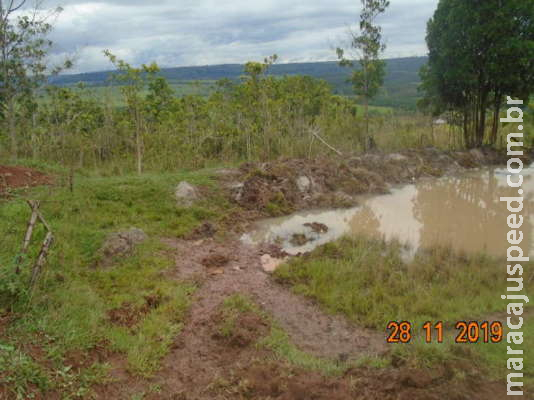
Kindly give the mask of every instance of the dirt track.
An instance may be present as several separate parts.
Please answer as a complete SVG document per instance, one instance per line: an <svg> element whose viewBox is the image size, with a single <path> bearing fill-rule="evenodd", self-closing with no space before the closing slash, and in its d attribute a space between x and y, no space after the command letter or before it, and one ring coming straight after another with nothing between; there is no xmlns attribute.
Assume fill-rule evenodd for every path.
<svg viewBox="0 0 534 400"><path fill-rule="evenodd" d="M261 269L259 258L263 250L246 246L236 241L217 242L211 239L193 241L165 239L175 255L175 268L168 271L169 279L191 280L201 286L196 293L184 328L164 362L162 369L153 380L145 383L126 374L118 363L113 376L118 380L113 384L99 388L100 398L116 398L125 399L149 385L158 385L160 393L148 395L148 399L216 400L231 399L277 399L281 400L338 399L386 400L401 399L440 400L444 399L495 400L504 398L503 385L490 382L465 366L468 377L461 381L454 380L454 371L463 366L445 365L433 370L414 370L401 362L392 368L380 369L360 368L348 370L342 377L326 377L317 373L296 368L283 361L275 361L270 351L252 345L259 337L268 333L264 322L253 315L247 315L238 321L240 331L238 340L226 341L217 336L217 325L223 300L236 293L248 295L287 332L292 342L300 349L320 357L338 360L388 353L383 334L356 327L341 316L333 316L326 314L310 301L294 294L279 285Z"/></svg>
<svg viewBox="0 0 534 400"><path fill-rule="evenodd" d="M211 229L200 229L189 239L164 239L175 259L175 267L167 272L169 279L193 281L199 288L193 297L188 318L170 353L165 357L162 370L153 378L148 380L130 375L126 369L126 362L121 355L95 352L95 357L112 365L112 382L95 388L96 399L130 399L132 395L145 392L145 399L217 400L221 399L335 399L389 400L404 399L498 400L505 399L504 384L491 382L467 366L445 365L433 370L415 370L395 359L392 367L381 369L358 368L350 370L340 377L326 377L314 372L306 371L274 358L272 352L252 345L257 336L266 333L264 322L253 316L245 316L240 322L243 339L232 344L217 337L216 326L222 300L236 293L247 295L287 332L290 339L299 349L319 357L342 361L368 355L388 354L383 334L356 326L342 317L327 314L311 301L295 294L277 283L261 269L260 256L272 250L246 246L231 236L222 242L215 240ZM319 160L288 160L264 164L246 165L238 171L220 176L231 197L251 219L261 216L283 214L297 209L321 205L341 205L352 202L352 196L363 193L385 191L389 183L408 182L422 176L439 176L459 170L499 162L500 156L492 152L443 154L428 150L391 155L366 155L342 162ZM11 188L51 182L45 175L17 169L18 180L6 181ZM454 379L457 370L463 370L468 376L461 381ZM299 179L302 175L308 179L308 184L299 186ZM147 387L159 387L158 393L147 393Z"/></svg>

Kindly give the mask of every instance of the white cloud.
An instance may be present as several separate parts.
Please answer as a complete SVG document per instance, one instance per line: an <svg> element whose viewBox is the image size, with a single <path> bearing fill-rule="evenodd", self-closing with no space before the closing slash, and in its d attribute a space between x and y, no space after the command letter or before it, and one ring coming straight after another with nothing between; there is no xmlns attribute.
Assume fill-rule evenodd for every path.
<svg viewBox="0 0 534 400"><path fill-rule="evenodd" d="M260 60L269 55L277 53L283 62L330 60L336 58L332 48L342 40L349 25L355 23L359 17L360 2L356 0L230 0L226 1L214 0L96 0L90 1L65 0L62 4L64 11L57 21L52 37L55 43L55 56L76 52L77 60L75 72L81 72L108 69L112 67L101 52L106 48L132 64L147 63L155 59L163 67L174 66L238 63L253 59ZM388 47L386 57L421 55L426 54L425 37L426 22L431 16L439 0L393 0L391 6L380 20Z"/></svg>

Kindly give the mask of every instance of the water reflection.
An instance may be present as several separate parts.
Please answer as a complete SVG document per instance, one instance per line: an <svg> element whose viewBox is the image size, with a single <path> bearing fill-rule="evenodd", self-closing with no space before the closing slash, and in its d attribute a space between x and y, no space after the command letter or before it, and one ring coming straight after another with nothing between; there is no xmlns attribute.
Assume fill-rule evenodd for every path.
<svg viewBox="0 0 534 400"><path fill-rule="evenodd" d="M506 203L498 201L501 196L517 197L517 190L507 186L505 169L472 171L459 177L422 180L415 184L393 189L389 195L367 196L359 198L361 206L349 209L303 212L286 217L265 220L259 223L256 230L244 236L243 240L251 242L279 242L283 248L291 254L310 251L317 246L336 239L347 233L365 234L374 237L384 237L389 240L395 238L409 245L414 253L420 247L426 248L438 244L449 245L456 249L467 251L485 251L492 255L501 256L505 254L508 246L506 236L508 230L506 219L509 213L506 208ZM523 186L525 198L522 214L525 218L522 228L524 234L523 249L531 255L534 251L532 228L534 221L532 214L532 200L534 193L534 168L524 169L525 180ZM327 233L320 234L303 225L310 222L317 222L327 225L329 229ZM296 244L291 240L294 234L306 235L309 242Z"/></svg>

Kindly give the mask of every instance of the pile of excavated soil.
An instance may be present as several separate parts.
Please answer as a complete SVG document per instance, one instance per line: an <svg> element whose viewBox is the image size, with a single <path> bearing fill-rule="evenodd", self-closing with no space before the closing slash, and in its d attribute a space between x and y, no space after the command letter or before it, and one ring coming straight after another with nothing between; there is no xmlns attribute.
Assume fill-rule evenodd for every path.
<svg viewBox="0 0 534 400"><path fill-rule="evenodd" d="M53 181L51 177L41 172L29 168L14 166L4 166L0 165L0 195L7 192L11 189L16 188L24 188L41 185L51 184Z"/></svg>
<svg viewBox="0 0 534 400"><path fill-rule="evenodd" d="M221 179L226 181L230 197L244 209L256 212L257 216L275 216L287 214L299 209L314 207L334 207L351 206L356 204L354 196L366 193L385 193L390 185L411 182L422 177L440 177L447 174L454 174L466 169L498 164L506 162L506 155L490 149L480 149L458 152L445 152L433 148L417 150L407 150L397 153L384 154L378 153L369 153L356 157L344 159L295 159L281 160L264 163L247 163L240 168L238 174L222 174Z"/></svg>

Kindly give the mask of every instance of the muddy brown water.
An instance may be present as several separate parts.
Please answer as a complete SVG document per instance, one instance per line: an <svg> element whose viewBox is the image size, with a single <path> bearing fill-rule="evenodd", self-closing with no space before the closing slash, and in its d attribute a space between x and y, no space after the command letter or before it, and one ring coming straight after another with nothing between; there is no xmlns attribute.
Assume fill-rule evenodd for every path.
<svg viewBox="0 0 534 400"><path fill-rule="evenodd" d="M495 256L505 256L508 245L506 235L509 229L506 220L508 213L505 202L499 202L500 197L518 197L517 189L508 187L506 180L507 170L494 168L474 170L458 176L435 179L423 179L413 184L391 188L390 194L361 196L358 200L359 206L345 209L316 210L300 212L284 217L267 219L258 222L253 231L242 235L242 241L253 244L264 242L280 244L284 251L292 255L308 252L321 245L348 234L361 234L388 240L396 239L406 245L408 258L419 249L440 245L450 246L455 250L471 252L485 252ZM533 228L534 218L532 214L534 193L534 164L523 170L524 207L522 214L525 218L522 228L524 235L522 246L524 251L534 256ZM327 232L315 232L307 223L319 222L329 227ZM301 240L294 240L296 234ZM306 240L302 240L302 235L306 236Z"/></svg>

